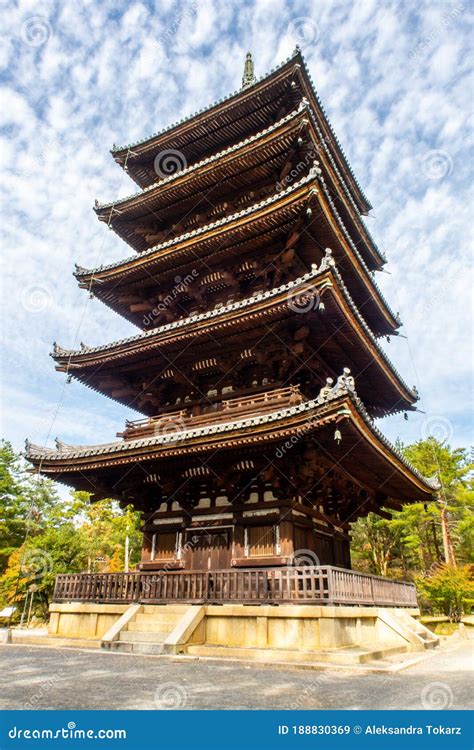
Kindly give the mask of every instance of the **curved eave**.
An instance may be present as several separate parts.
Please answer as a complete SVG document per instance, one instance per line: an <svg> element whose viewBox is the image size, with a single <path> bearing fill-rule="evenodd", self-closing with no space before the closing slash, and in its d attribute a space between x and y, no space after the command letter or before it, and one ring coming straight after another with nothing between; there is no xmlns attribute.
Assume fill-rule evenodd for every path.
<svg viewBox="0 0 474 750"><path fill-rule="evenodd" d="M286 134L296 132L301 126L301 122L308 113L308 107L303 104L273 124L253 135L240 141L236 144L221 150L192 165L180 170L165 178L159 179L154 183L146 188L115 201L99 204L95 209L98 216L104 220L108 218L110 209L115 208L125 211L129 208L139 206L161 194L168 188L175 188L188 183L191 177L198 179L206 173L213 173L217 165L224 164L241 158L249 153L255 154L259 148L271 142L279 140Z"/></svg>
<svg viewBox="0 0 474 750"><path fill-rule="evenodd" d="M298 62L300 62L305 94L312 103L317 114L319 115L320 121L324 128L327 139L332 147L331 151L345 177L348 182L359 209L363 214L368 213L373 207L365 195L354 173L347 157L336 135L314 86L312 79L302 55L300 53Z"/></svg>
<svg viewBox="0 0 474 750"><path fill-rule="evenodd" d="M124 213L143 204L144 209L152 199L158 198L161 191L185 185L189 178L206 178L206 174L229 161L240 160L250 148L255 156L255 150L269 145L274 141L283 139L290 132L307 128L310 135L315 157L320 158L325 173L329 179L332 191L342 203L353 225L361 252L372 270L377 270L385 263L385 259L375 243L361 217L357 206L327 145L326 140L308 100L303 99L297 107L274 124L245 139L210 156L164 179L159 180L143 189L117 201L101 204L96 209L97 215L104 221L109 221L113 215L113 209Z"/></svg>
<svg viewBox="0 0 474 750"><path fill-rule="evenodd" d="M76 268L75 276L80 282L87 283L91 278L98 279L111 275L115 278L138 264L143 265L167 259L178 253L183 253L191 246L215 235L220 235L224 232L232 231L234 222L239 222L239 226L248 224L257 220L275 206L279 209L301 198L303 194L307 198L307 192L304 188L309 183L315 181L315 176L307 175L286 189L239 211L198 228L182 234L160 243L138 254L94 269Z"/></svg>
<svg viewBox="0 0 474 750"><path fill-rule="evenodd" d="M351 193L348 188L334 159L327 147L325 139L312 110L310 105L308 110L312 127L313 141L317 149L323 152L321 159L324 161L325 171L330 177L333 191L338 197L344 205L350 216L361 238L361 252L365 248L366 261L370 266L372 270L380 270L382 266L386 263L386 257L378 247L365 223L360 215L359 208L356 204Z"/></svg>
<svg viewBox="0 0 474 750"><path fill-rule="evenodd" d="M115 159L123 166L128 154L129 158L128 164L132 167L134 155L141 156L148 151L152 151L166 145L170 137L181 131L187 131L192 132L193 127L199 122L215 115L219 110L232 108L238 102L242 102L257 96L271 83L278 78L292 77L295 73L300 73L303 86L303 92L311 101L318 117L318 121L324 132L325 138L330 145L331 153L343 174L359 210L363 213L368 213L372 207L362 190L332 127L315 89L301 52L297 49L293 55L282 64L256 81L256 83L244 89L238 90L207 107L155 134L146 138L127 145L113 148L111 152Z"/></svg>
<svg viewBox="0 0 474 750"><path fill-rule="evenodd" d="M326 210L326 217L329 223L331 223L331 218L335 220L337 226L343 237L342 245L347 244L351 250L358 264L362 270L365 278L369 285L375 293L374 296L379 304L382 316L384 317L387 327L387 334L395 333L401 325L401 321L393 312L374 279L344 223L321 176L317 178L321 185L329 210Z"/></svg>
<svg viewBox="0 0 474 750"><path fill-rule="evenodd" d="M194 342L200 337L210 334L218 336L220 332L246 324L251 321L252 326L261 325L264 320L275 314L291 314L291 300L303 293L314 296L332 293L341 316L348 322L356 337L360 350L368 351L393 389L394 405L385 409L387 413L411 408L417 399L416 394L408 388L382 349L354 303L337 269L329 265L325 258L320 267L298 279L275 289L199 315L195 315L107 345L76 351L64 350L57 347L52 355L57 364L57 369L73 374L89 383L88 372L101 365L141 358L145 352L171 346L182 346L185 339L193 338Z"/></svg>
<svg viewBox="0 0 474 750"><path fill-rule="evenodd" d="M331 225L344 253L348 245L352 265L361 278L361 282L367 289L367 300L378 309L382 325L378 327L379 335L390 335L395 333L400 325L400 321L393 313L372 276L336 209L326 186L321 177L308 175L298 182L270 198L255 204L242 211L158 245L135 256L92 270L80 269L74 273L80 284L89 290L92 288L107 304L106 293L102 294L100 287L102 283L111 282L114 289L140 266L146 270L147 275L160 269L178 262L185 263L188 257L194 262L205 242L215 236L221 242L222 237L268 216L270 212L278 213L293 203L317 199L325 213L327 222ZM113 302L110 306L122 314L120 307ZM320 192L313 190L319 184ZM135 323L133 317L125 316Z"/></svg>
<svg viewBox="0 0 474 750"><path fill-rule="evenodd" d="M168 435L160 435L140 440L116 442L104 445L74 447L61 445L61 450L56 451L27 443L26 458L43 474L60 480L73 482L75 476L142 462L157 462L182 456L201 455L211 451L250 448L284 441L295 435L308 437L313 436L322 449L346 472L357 480L364 461L364 482L372 465L373 489L395 499L424 501L430 499L439 487L437 480L424 478L375 426L367 414L363 405L354 393L336 390L328 399L320 398L264 415L222 424L188 429ZM335 447L331 427L337 424L342 435L342 444Z"/></svg>

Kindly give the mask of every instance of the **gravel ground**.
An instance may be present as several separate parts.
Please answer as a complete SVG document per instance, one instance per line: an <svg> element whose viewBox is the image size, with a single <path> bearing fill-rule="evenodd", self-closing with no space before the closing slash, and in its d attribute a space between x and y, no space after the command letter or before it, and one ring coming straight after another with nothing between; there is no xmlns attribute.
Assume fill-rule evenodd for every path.
<svg viewBox="0 0 474 750"><path fill-rule="evenodd" d="M443 647L408 669L393 674L357 673L353 670L335 671L329 670L319 671L212 662L111 653L105 652L16 645L0 645L0 709L170 709L411 709L434 708L468 709L472 704L471 697L473 642L457 641Z"/></svg>

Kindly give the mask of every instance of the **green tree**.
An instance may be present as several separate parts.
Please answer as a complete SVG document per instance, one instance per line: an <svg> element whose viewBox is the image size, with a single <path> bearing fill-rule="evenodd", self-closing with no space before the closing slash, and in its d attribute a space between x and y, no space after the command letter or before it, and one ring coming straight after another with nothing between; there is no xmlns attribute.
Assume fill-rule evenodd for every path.
<svg viewBox="0 0 474 750"><path fill-rule="evenodd" d="M474 602L474 584L471 566L454 567L447 565L441 565L431 573L417 578L417 586L422 595L427 599L434 612L446 615L453 622L459 622L464 612L469 612Z"/></svg>
<svg viewBox="0 0 474 750"><path fill-rule="evenodd" d="M9 558L13 551L21 546L27 537L37 535L47 523L52 510L58 502L58 497L53 484L46 480L31 475L27 470L19 455L14 452L9 442L2 441L0 445L0 575L5 569Z"/></svg>
<svg viewBox="0 0 474 750"><path fill-rule="evenodd" d="M445 562L441 512L444 506L455 557L462 565L473 561L473 535L474 527L473 514L474 496L472 480L472 466L464 449L455 449L432 438L408 446L398 445L412 464L426 476L438 475L442 485L439 498L427 503L407 503L401 511L392 513L392 520L384 520L373 514L359 520L353 527L352 555L354 566L377 574L410 577L422 573L427 574L431 569Z"/></svg>
<svg viewBox="0 0 474 750"><path fill-rule="evenodd" d="M354 566L361 570L377 575L387 576L394 561L399 559L401 554L401 533L393 527L391 522L381 518L371 512L366 518L360 520L353 526L352 541L353 548L352 559Z"/></svg>
<svg viewBox="0 0 474 750"><path fill-rule="evenodd" d="M473 562L474 517L473 515L474 505L473 465L465 448L452 449L445 441L441 442L432 437L425 440L403 448L406 457L426 476L438 475L441 485L437 502L428 504L424 510L431 516L432 536L432 559L436 556L438 560L444 560L443 537L441 525L441 510L445 511L448 531L452 541L455 558L462 563ZM403 512L407 513L407 506ZM420 544L425 540L420 539Z"/></svg>

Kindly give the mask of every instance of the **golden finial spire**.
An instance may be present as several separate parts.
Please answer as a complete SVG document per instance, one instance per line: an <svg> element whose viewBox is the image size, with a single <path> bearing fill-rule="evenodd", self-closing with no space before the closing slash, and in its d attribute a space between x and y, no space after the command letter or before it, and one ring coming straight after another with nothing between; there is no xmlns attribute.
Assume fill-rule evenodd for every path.
<svg viewBox="0 0 474 750"><path fill-rule="evenodd" d="M256 77L254 73L254 67L252 55L249 51L246 56L244 67L244 72L242 80L242 88L246 88L256 82Z"/></svg>

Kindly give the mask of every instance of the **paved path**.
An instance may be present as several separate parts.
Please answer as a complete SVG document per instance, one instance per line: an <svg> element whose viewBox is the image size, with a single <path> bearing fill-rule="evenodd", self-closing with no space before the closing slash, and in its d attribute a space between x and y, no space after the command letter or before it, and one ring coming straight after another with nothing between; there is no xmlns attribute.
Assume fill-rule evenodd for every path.
<svg viewBox="0 0 474 750"><path fill-rule="evenodd" d="M75 709L156 709L173 708L196 709L240 709L372 709L469 708L473 649L473 642L459 641L438 651L408 669L395 674L358 674L353 671L316 671L312 670L267 668L230 663L220 663L133 655L27 646L0 646L0 708Z"/></svg>

